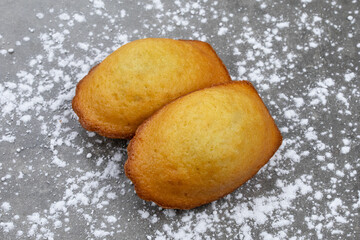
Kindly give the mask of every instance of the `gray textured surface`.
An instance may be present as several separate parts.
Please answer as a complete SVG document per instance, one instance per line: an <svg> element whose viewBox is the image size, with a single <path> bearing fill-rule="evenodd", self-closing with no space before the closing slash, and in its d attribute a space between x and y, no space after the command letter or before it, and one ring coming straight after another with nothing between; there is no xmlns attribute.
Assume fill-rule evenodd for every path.
<svg viewBox="0 0 360 240"><path fill-rule="evenodd" d="M360 205L359 163L359 101L360 3L356 1L295 1L283 2L261 1L190 1L189 5L164 0L151 2L118 1L79 1L1 0L0 5L0 122L0 239L137 239L154 238L273 239L360 239L359 209ZM283 133L284 141L283 146L258 175L229 196L214 203L189 211L163 210L138 198L123 172L123 165L126 159L126 141L106 139L97 135L93 136L81 128L71 109L71 101L76 84L89 69L112 51L126 42L145 37L162 37L205 40L211 44L225 63L234 79L248 79L255 85ZM86 20L74 17L75 13L83 15ZM44 85L49 85L48 90L41 90Z"/></svg>

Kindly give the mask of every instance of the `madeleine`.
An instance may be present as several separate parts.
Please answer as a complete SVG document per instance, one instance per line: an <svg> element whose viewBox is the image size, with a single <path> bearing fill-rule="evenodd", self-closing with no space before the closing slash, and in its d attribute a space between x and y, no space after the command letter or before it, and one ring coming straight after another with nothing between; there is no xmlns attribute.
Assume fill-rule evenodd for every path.
<svg viewBox="0 0 360 240"><path fill-rule="evenodd" d="M108 56L105 60L95 67L78 83L72 105L75 112L79 117L79 121L84 128L90 131L94 131L106 137L115 138L131 138L140 124L157 110L172 100L196 90L231 81L230 77L223 63L209 44L199 41L148 38L134 41L123 46Z"/></svg>
<svg viewBox="0 0 360 240"><path fill-rule="evenodd" d="M128 147L128 159L125 165L125 172L134 184L138 196L145 200L152 201L165 208L190 209L210 202L220 198L232 192L257 173L260 168L266 164L282 143L282 137L273 119L253 86L248 81L239 81L204 89L191 93L176 100L163 107L141 125L136 132Z"/></svg>

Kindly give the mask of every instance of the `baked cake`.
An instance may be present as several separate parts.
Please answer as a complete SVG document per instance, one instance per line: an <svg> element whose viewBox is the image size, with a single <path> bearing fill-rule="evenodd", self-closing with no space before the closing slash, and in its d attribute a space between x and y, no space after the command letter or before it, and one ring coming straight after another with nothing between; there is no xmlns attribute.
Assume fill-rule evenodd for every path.
<svg viewBox="0 0 360 240"><path fill-rule="evenodd" d="M72 103L74 111L79 117L79 121L84 128L90 131L94 131L106 137L115 138L131 138L140 124L157 110L169 102L188 93L207 87L231 81L230 77L223 63L209 44L199 41L149 38L134 41L119 48L94 68L78 83L75 96Z"/></svg>
<svg viewBox="0 0 360 240"><path fill-rule="evenodd" d="M273 119L254 87L247 81L236 81L233 82L197 91L177 99L163 107L143 123L137 130L128 147L128 159L125 165L125 172L134 184L138 196L145 200L152 201L165 208L190 209L210 202L220 198L232 192L257 173L261 167L265 165L281 145L282 137Z"/></svg>

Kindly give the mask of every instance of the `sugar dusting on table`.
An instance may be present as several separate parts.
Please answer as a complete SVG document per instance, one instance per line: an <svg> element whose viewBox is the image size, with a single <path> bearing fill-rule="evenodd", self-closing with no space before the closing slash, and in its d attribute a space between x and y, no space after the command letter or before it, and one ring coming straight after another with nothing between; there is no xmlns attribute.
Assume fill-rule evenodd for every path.
<svg viewBox="0 0 360 240"><path fill-rule="evenodd" d="M0 163L0 230L22 239L53 239L75 230L75 224L82 222L80 231L84 231L89 238L109 239L127 231L126 222L138 221L140 226L147 227L147 239L217 239L221 238L258 239L327 239L331 236L355 237L349 230L359 223L360 191L352 186L354 177L358 179L359 157L347 157L354 151L359 151L359 57L357 63L344 49L344 45L353 43L352 39L358 35L359 3L353 0L347 20L348 39L332 39L330 31L340 31L339 20L325 18L324 14L311 11L307 7L315 3L310 0L302 0L296 9L273 16L269 14L254 15L246 11L246 6L228 12L222 11L222 1L209 2L205 0L172 3L158 0L130 4L129 8L141 8L141 20L119 2L117 11L108 8L106 1L92 0L82 13L68 9L53 9L34 13L34 18L44 22L44 27L24 33L13 45L13 49L0 49L0 58L5 59L14 56L31 42L41 45L43 50L27 58L27 65L20 66L15 76L5 77L0 81L1 131L0 143L12 148L17 146L14 156L21 157L26 164L19 173L8 166L24 165L11 156L2 156ZM126 142L109 140L81 129L71 108L71 103L77 82L95 65L120 46L130 41L151 36L202 40L211 43L225 62L233 79L248 79L255 85L275 119L284 137L283 143L278 152L256 176L238 190L222 199L197 209L188 211L166 210L140 200L129 202L128 198L135 199L132 185L126 178L122 169L126 156ZM28 206L32 211L25 215L15 212L18 202L11 202L1 195L14 182L35 182L38 176L54 184L57 193L43 210ZM25 156L32 145L25 145L21 136L42 142L37 155L30 160ZM257 1L260 9L277 8L279 4ZM343 9L335 2L327 2L328 7L335 14ZM302 44L293 45L292 37L304 36ZM139 21L133 29L122 27L135 19ZM45 166L41 172L33 168L34 161ZM328 118L336 118L337 126L328 126ZM45 169L56 169L57 175L49 176ZM86 29L86 33L73 40L80 29ZM326 66L334 67L336 72L329 73L324 70ZM353 50L360 54L360 43L355 43ZM339 197L337 189L350 188ZM19 132L18 126L28 127L27 132ZM52 27L47 26L44 19L52 19ZM308 62L307 67L299 66L298 62ZM332 58L345 59L335 64ZM14 187L13 194L23 197ZM266 27L256 28L250 22ZM294 231L294 223L302 226ZM0 41L7 33L0 33ZM217 26L210 31L207 26ZM345 116L352 120L343 122Z"/></svg>

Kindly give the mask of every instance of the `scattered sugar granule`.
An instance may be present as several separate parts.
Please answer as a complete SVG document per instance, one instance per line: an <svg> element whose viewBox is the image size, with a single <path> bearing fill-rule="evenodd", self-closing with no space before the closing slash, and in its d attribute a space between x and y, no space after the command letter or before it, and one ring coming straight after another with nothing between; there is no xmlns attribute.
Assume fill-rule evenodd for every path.
<svg viewBox="0 0 360 240"><path fill-rule="evenodd" d="M356 75L354 74L356 73L351 72L349 73L347 73L344 75L345 81L349 82L350 81L354 79Z"/></svg>
<svg viewBox="0 0 360 240"><path fill-rule="evenodd" d="M346 154L350 152L350 147L348 146L343 146L341 149L341 153L344 154Z"/></svg>
<svg viewBox="0 0 360 240"><path fill-rule="evenodd" d="M59 19L63 20L67 21L65 20L70 20L70 18L69 14L65 13L63 13L59 15Z"/></svg>
<svg viewBox="0 0 360 240"><path fill-rule="evenodd" d="M43 19L44 18L44 14L42 13L37 13L36 16L38 19Z"/></svg>
<svg viewBox="0 0 360 240"><path fill-rule="evenodd" d="M67 165L65 161L63 161L56 156L54 156L53 159L52 163L58 166L59 167L65 167Z"/></svg>
<svg viewBox="0 0 360 240"><path fill-rule="evenodd" d="M93 6L96 8L105 8L105 5L103 1L101 0L93 0Z"/></svg>
<svg viewBox="0 0 360 240"><path fill-rule="evenodd" d="M289 22L280 22L282 23L277 23L276 26L281 29L284 28L289 27Z"/></svg>
<svg viewBox="0 0 360 240"><path fill-rule="evenodd" d="M82 49L86 51L89 49L89 44L87 43L80 42L76 45L81 49Z"/></svg>
<svg viewBox="0 0 360 240"><path fill-rule="evenodd" d="M226 34L228 30L229 29L225 27L221 27L218 31L218 35L221 36Z"/></svg>
<svg viewBox="0 0 360 240"><path fill-rule="evenodd" d="M1 204L1 208L4 212L8 212L11 208L11 207L10 203L6 202L4 202Z"/></svg>
<svg viewBox="0 0 360 240"><path fill-rule="evenodd" d="M13 230L15 227L13 222L0 222L0 228L2 228L3 232L7 233Z"/></svg>

